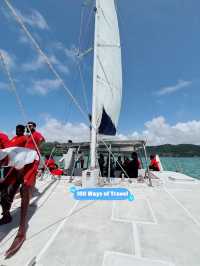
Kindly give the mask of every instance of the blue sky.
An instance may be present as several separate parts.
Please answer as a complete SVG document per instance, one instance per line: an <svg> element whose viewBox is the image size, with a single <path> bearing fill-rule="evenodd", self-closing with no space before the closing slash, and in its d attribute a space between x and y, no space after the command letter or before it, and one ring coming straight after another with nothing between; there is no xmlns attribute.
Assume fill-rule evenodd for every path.
<svg viewBox="0 0 200 266"><path fill-rule="evenodd" d="M193 0L188 1L184 0L118 0L119 23L121 35L123 66L123 102L118 131L122 136L148 136L154 143L175 142L179 135L182 142L200 143L199 131L200 127L200 110L199 106L200 92L199 88L200 82L200 2ZM33 48L10 13L4 2L1 0L0 15L0 34L1 38L0 47L6 57L16 83L18 92L23 102L28 118L37 121L41 129L47 134L47 130L52 130L52 124L68 131L75 126L75 132L79 131L78 125L84 126L85 120L71 102L62 87L45 65L41 58ZM48 56L67 86L76 97L80 104L85 108L80 77L74 57L74 51L78 46L82 0L70 1L61 0L57 1L49 0L42 1L36 0L17 0L12 2L28 28ZM11 133L18 122L24 122L12 92L8 90L6 77L1 68L0 75L0 115L1 130ZM90 13L90 7L86 7L85 11L83 36L80 48L85 49L92 46L93 22L93 16L88 24ZM82 67L87 91L87 97L91 107L92 65L92 57L88 55L82 63ZM162 133L158 140L156 135L160 135L159 128L162 128ZM53 139L52 133L58 132L53 130L49 139ZM174 134L174 138L171 138L170 134ZM191 131L195 132L191 136Z"/></svg>

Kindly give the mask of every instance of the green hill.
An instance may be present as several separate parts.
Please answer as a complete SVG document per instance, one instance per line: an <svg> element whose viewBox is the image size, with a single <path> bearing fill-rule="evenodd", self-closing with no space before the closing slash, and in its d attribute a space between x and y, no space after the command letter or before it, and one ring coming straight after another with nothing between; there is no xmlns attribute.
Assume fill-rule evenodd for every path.
<svg viewBox="0 0 200 266"><path fill-rule="evenodd" d="M185 144L175 145L165 144L167 145L153 146L147 146L147 151L148 155L151 154L159 154L160 156L171 157L200 157L200 145ZM53 148L60 143L54 142L55 143L48 142L44 144L43 143L42 152L43 155L50 154ZM56 156L62 155L62 148L61 150L60 148L55 150L54 155L58 155ZM62 147L62 144L58 146ZM64 143L63 146L64 148Z"/></svg>
<svg viewBox="0 0 200 266"><path fill-rule="evenodd" d="M199 145L187 144L174 145L166 144L167 145L153 146L148 146L147 149L148 154L155 153L155 154L159 154L160 156L173 157L200 157L200 147Z"/></svg>

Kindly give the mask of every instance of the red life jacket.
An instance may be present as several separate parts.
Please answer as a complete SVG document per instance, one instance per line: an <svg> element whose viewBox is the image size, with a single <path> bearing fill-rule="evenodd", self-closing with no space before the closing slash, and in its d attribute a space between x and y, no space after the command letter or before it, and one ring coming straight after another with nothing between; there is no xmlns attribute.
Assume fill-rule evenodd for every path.
<svg viewBox="0 0 200 266"><path fill-rule="evenodd" d="M51 174L54 175L58 176L63 175L63 170L61 169L55 169L51 171Z"/></svg>
<svg viewBox="0 0 200 266"><path fill-rule="evenodd" d="M159 161L158 163L156 160L157 159L152 159L151 162L151 166L154 170L159 171L160 171Z"/></svg>
<svg viewBox="0 0 200 266"><path fill-rule="evenodd" d="M39 149L40 144L45 140L44 138L39 132L35 131L32 133L32 137L31 135L27 137L27 142L25 147L31 149L33 149L37 151L37 147L35 147L35 143L38 147ZM34 138L34 142L33 140Z"/></svg>
<svg viewBox="0 0 200 266"><path fill-rule="evenodd" d="M56 167L54 159L49 159L45 161L45 165L50 169L55 169Z"/></svg>
<svg viewBox="0 0 200 266"><path fill-rule="evenodd" d="M23 135L21 136L16 136L14 137L9 141L8 142L6 145L6 147L25 147L27 139L27 137Z"/></svg>

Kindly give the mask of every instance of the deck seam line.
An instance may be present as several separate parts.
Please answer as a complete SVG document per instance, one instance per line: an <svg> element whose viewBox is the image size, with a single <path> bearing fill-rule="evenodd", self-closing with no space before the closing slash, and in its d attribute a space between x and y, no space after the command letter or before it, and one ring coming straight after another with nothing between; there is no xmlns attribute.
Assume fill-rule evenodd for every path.
<svg viewBox="0 0 200 266"><path fill-rule="evenodd" d="M141 247L139 237L137 225L136 223L132 222L133 230L134 247L135 249L135 255L137 258L141 258L142 257L141 252Z"/></svg>
<svg viewBox="0 0 200 266"><path fill-rule="evenodd" d="M200 227L200 223L192 214L180 201L176 199L176 197L169 192L165 187L164 190L178 205L185 211L185 212L192 220L198 227Z"/></svg>
<svg viewBox="0 0 200 266"><path fill-rule="evenodd" d="M158 225L158 220L157 219L154 211L151 203L149 199L146 198L146 201L149 208L154 221L154 223Z"/></svg>
<svg viewBox="0 0 200 266"><path fill-rule="evenodd" d="M116 204L114 200L112 203L111 219L112 220L114 220L114 212L115 204Z"/></svg>
<svg viewBox="0 0 200 266"><path fill-rule="evenodd" d="M67 216L60 224L57 228L55 232L52 235L49 240L37 256L36 258L36 262L35 266L40 261L42 257L48 249L55 239L65 224L66 222L70 217L73 212L76 208L79 202L80 201L76 201L75 203L69 212Z"/></svg>
<svg viewBox="0 0 200 266"><path fill-rule="evenodd" d="M153 222L142 222L141 220L141 223L146 224L158 224L158 220L157 219L151 203L150 204L150 200L146 197L148 196L144 196L140 197L140 196L136 198L140 200L145 200L149 208L151 215L153 219ZM131 190L131 191L134 195L134 190L132 189ZM140 221L136 221L136 220L133 222L140 223Z"/></svg>
<svg viewBox="0 0 200 266"><path fill-rule="evenodd" d="M14 199L11 209L11 211L13 211L20 207L21 200L21 196L20 198ZM38 197L37 196L33 196L33 198L31 198L30 203L31 205L32 201L36 200L34 199ZM57 183L57 181L52 189L51 187L51 190L53 190ZM45 189L48 185L44 188L45 191ZM51 183L50 181L49 184ZM41 199L42 201L42 198Z"/></svg>
<svg viewBox="0 0 200 266"><path fill-rule="evenodd" d="M153 221L153 222L142 221L138 220L128 220L130 219L124 220L126 219L113 218L112 221L120 222L127 223L133 223L134 222L136 224L152 225L159 225Z"/></svg>
<svg viewBox="0 0 200 266"><path fill-rule="evenodd" d="M133 223L133 222L137 224L152 225L158 225L158 222L152 207L149 201L150 200L146 198L146 195L145 197L141 199L140 197L139 200L143 200L146 201L148 206L150 210L151 215L153 219L152 219L153 221L151 222L138 220L134 219L136 220L116 218L114 214L114 213L116 206L116 202L114 202L112 212L112 216L111 220L113 221L120 222ZM132 189L131 192L133 192Z"/></svg>
<svg viewBox="0 0 200 266"><path fill-rule="evenodd" d="M110 251L108 250L104 252L104 257L102 266L105 266L105 257L112 253L115 255L119 255L125 257L130 257L134 259L135 258L140 260L143 261L155 262L162 263L166 264L166 266L174 266L176 265L172 262L167 261L158 259L153 259L145 257L139 257L141 258L134 256L136 255L132 255L125 253L118 252L114 251Z"/></svg>
<svg viewBox="0 0 200 266"><path fill-rule="evenodd" d="M116 201L114 201L112 205L112 210L111 221L115 222L128 223L132 224L132 221L128 222L130 221L121 220L118 220L114 218L114 210L116 206ZM133 241L131 241L132 247L132 253L135 254L135 248L133 244L134 240L134 236L133 238Z"/></svg>
<svg viewBox="0 0 200 266"><path fill-rule="evenodd" d="M40 199L41 202L42 200L42 203L46 201L47 197L48 198L52 191L56 186L58 182L57 181L53 187L52 189L51 187L51 192L47 194L49 195L44 196L46 195L44 194ZM1 242L1 246L2 248L5 247L6 243L7 245L7 238L3 239ZM13 236L17 233L18 229L14 228L13 231L12 236ZM33 218L35 214L39 209L39 208L42 204L41 205L37 207L36 212L32 215L31 219ZM14 211L18 208L20 207L18 205L18 207L12 210L12 209L10 210ZM4 252L3 250L0 254L0 256L4 254ZM28 231L27 229L27 233L28 235ZM20 199L19 201L21 201Z"/></svg>

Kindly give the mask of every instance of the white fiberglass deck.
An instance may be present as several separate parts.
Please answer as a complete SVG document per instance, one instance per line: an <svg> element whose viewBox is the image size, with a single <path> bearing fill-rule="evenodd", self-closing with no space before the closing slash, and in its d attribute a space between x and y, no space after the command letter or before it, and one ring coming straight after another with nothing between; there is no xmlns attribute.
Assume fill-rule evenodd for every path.
<svg viewBox="0 0 200 266"><path fill-rule="evenodd" d="M200 266L200 253L199 249L200 243L200 183L183 175L169 172L155 174L161 178L153 180L153 187L149 187L146 183L135 183L130 184L126 181L115 186L125 186L134 193L136 199L132 202L76 202L68 191L70 185L67 180L50 180L38 181L38 196L32 201L38 204L32 204L26 241L20 251L10 259L4 260L3 255L13 240L18 220L19 210L19 200L15 200L12 213L14 218L12 224L0 227L0 236L2 240L0 246L0 265L11 265L76 266L171 266Z"/></svg>

